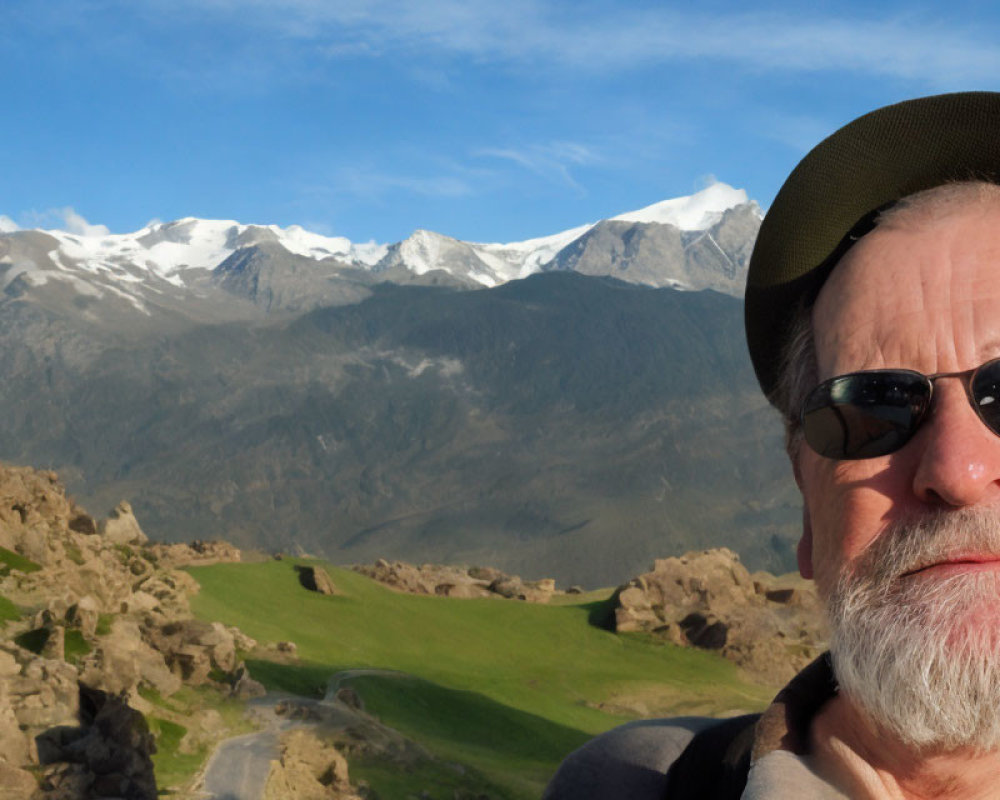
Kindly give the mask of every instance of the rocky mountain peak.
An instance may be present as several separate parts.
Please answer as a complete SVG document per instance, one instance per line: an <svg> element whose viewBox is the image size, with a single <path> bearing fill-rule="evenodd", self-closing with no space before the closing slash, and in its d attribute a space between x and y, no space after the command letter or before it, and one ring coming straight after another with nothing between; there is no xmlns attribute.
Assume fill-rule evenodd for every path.
<svg viewBox="0 0 1000 800"><path fill-rule="evenodd" d="M295 282L310 281L312 291L330 274L326 262L333 259L366 275L362 282L389 281L406 284L431 273L447 276L452 284L471 288L492 287L545 270L574 270L591 275L608 275L634 283L695 289L711 288L738 296L739 281L760 220L760 210L742 191L718 182L693 195L662 201L638 210L543 237L506 243L469 242L422 228L396 244L356 244L343 237L319 235L297 226L247 225L231 220L206 220L189 217L170 222L155 222L134 233L110 234L97 228L86 234L57 231L0 231L0 265L5 285L23 275L15 295L22 301L55 302L61 313L99 298L106 304L117 304L127 315L190 312L200 316L215 304L220 319L229 317L226 294L234 289L268 311L302 310L302 291L274 290L274 285L296 271ZM223 294L209 294L219 284L204 283L206 271L230 271L229 259L241 260L240 251L260 247L271 248L268 252L269 273L259 277L253 290L222 283ZM286 295L292 307L281 304Z"/></svg>

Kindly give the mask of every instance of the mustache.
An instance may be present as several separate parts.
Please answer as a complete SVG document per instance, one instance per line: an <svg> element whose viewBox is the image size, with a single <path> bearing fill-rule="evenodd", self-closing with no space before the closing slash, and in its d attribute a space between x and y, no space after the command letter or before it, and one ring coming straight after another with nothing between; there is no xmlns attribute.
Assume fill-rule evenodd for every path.
<svg viewBox="0 0 1000 800"><path fill-rule="evenodd" d="M972 558L989 560L1000 559L1000 508L986 508L979 507L932 512L892 522L841 574L841 583L856 584L860 580L872 586L890 590L903 576L942 562Z"/></svg>

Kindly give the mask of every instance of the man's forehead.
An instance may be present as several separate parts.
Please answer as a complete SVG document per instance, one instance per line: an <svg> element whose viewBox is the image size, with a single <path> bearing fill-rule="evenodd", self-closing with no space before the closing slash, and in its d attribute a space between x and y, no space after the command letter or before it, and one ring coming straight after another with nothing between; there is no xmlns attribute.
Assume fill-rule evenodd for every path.
<svg viewBox="0 0 1000 800"><path fill-rule="evenodd" d="M898 220L885 228L877 228L852 247L834 268L820 292L812 313L821 378L845 371L895 366L930 372L968 368L1000 338L1000 234L1000 202L948 210L948 214Z"/></svg>

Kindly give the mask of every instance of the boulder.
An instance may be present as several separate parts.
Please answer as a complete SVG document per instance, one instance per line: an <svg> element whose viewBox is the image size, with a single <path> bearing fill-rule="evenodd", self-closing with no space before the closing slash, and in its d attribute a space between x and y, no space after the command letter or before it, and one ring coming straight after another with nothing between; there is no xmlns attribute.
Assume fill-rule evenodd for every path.
<svg viewBox="0 0 1000 800"><path fill-rule="evenodd" d="M31 736L47 728L76 722L79 706L79 697L76 668L62 661L48 660L20 648L14 655L20 666L18 674L6 680L6 686L10 705L21 729Z"/></svg>
<svg viewBox="0 0 1000 800"><path fill-rule="evenodd" d="M74 764L82 767L89 790L80 796L137 800L155 800L157 792L151 756L155 751L155 744L144 717L129 706L122 697L106 693L81 684L79 688L80 725L75 728L63 727L54 729L39 737L38 749L40 764Z"/></svg>
<svg viewBox="0 0 1000 800"><path fill-rule="evenodd" d="M253 679L245 665L240 664L235 673L235 679L230 691L230 696L243 700L254 698L262 697L266 695L266 689L262 683Z"/></svg>
<svg viewBox="0 0 1000 800"><path fill-rule="evenodd" d="M123 500L114 509L111 516L100 525L100 533L109 543L119 545L138 545L145 544L148 540L137 520L129 503Z"/></svg>
<svg viewBox="0 0 1000 800"><path fill-rule="evenodd" d="M207 682L214 668L229 674L238 666L234 638L230 630L220 623L210 623L192 619L168 622L158 628L146 630L145 634L151 645L160 653L174 674L190 685L200 685Z"/></svg>
<svg viewBox="0 0 1000 800"><path fill-rule="evenodd" d="M0 755L0 767L4 762L4 758L9 764L22 765L29 763L31 749L29 741L21 729L11 701L6 681L10 676L9 674L0 679ZM0 787L7 785L0 779ZM15 674L21 669L17 667ZM0 655L8 655L1 652ZM0 772L0 778L4 773ZM0 798L4 797L0 792Z"/></svg>
<svg viewBox="0 0 1000 800"><path fill-rule="evenodd" d="M98 533L98 526L93 517L83 511L77 513L68 523L68 528L72 531L86 535L94 535Z"/></svg>
<svg viewBox="0 0 1000 800"><path fill-rule="evenodd" d="M176 568L190 566L201 566L219 563L233 563L240 562L242 557L239 549L226 541L217 541L209 542L196 540L188 544L154 544L150 546L149 550L160 566L167 568Z"/></svg>
<svg viewBox="0 0 1000 800"><path fill-rule="evenodd" d="M779 578L763 573L751 576L731 549L720 548L655 561L652 571L639 576L617 590L615 597L614 627L618 632L647 631L674 643L716 651L746 669L752 676L769 683L783 683L826 648L826 634L821 608L812 585L793 577Z"/></svg>
<svg viewBox="0 0 1000 800"><path fill-rule="evenodd" d="M320 567L305 565L296 565L295 568L298 574L299 581L303 587L311 591L326 595L336 595L337 591L335 586L327 571Z"/></svg>
<svg viewBox="0 0 1000 800"><path fill-rule="evenodd" d="M281 739L281 751L279 760L273 763L265 788L264 800L286 800L291 797L300 800L360 800L349 781L347 760L333 746L323 742L307 730L297 729L284 734Z"/></svg>
<svg viewBox="0 0 1000 800"><path fill-rule="evenodd" d="M355 565L353 569L398 591L415 594L423 594L459 598L471 598L497 596L531 602L548 602L555 590L555 582L551 579L527 582L516 576L509 576L494 568L477 566L469 568L441 565L426 564L418 566L401 562L390 562L380 559L371 565Z"/></svg>
<svg viewBox="0 0 1000 800"><path fill-rule="evenodd" d="M146 641L143 630L136 621L120 617L115 620L108 635L99 637L94 651L83 658L80 664L80 679L93 687L112 694L133 693L141 684L156 689L162 696L169 697L181 688L181 676L172 670L165 654Z"/></svg>
<svg viewBox="0 0 1000 800"><path fill-rule="evenodd" d="M32 795L37 788L37 782L32 774L0 759L0 800L24 800Z"/></svg>
<svg viewBox="0 0 1000 800"><path fill-rule="evenodd" d="M491 582L489 586L489 591L493 593L509 599L516 599L525 600L527 597L527 589L521 579L515 576L502 576Z"/></svg>
<svg viewBox="0 0 1000 800"><path fill-rule="evenodd" d="M64 615L65 622L68 626L76 628L86 637L91 637L95 635L100 616L100 612L96 601L91 595L85 595L68 607Z"/></svg>

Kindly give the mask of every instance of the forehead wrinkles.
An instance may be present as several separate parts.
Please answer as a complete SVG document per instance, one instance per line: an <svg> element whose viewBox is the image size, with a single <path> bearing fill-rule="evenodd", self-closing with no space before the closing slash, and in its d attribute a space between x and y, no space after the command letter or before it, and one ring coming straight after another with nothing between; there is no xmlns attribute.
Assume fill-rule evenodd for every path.
<svg viewBox="0 0 1000 800"><path fill-rule="evenodd" d="M861 369L898 366L933 372L969 368L996 354L997 301L1000 296L1000 249L995 241L985 242L971 235L958 235L962 225L946 231L941 224L920 230L894 228L873 232L846 254L821 291L813 313L820 377Z"/></svg>
<svg viewBox="0 0 1000 800"><path fill-rule="evenodd" d="M906 283L888 281L884 272L859 268L857 260L839 265L818 297L813 313L813 320L820 377L828 377L842 372L886 366L903 366L903 358L912 363L914 358L925 355L922 351L935 351L937 343L926 336L905 344L898 333L901 328L924 327L927 317L927 287L923 281L916 280ZM936 330L932 336L935 340L939 334Z"/></svg>

